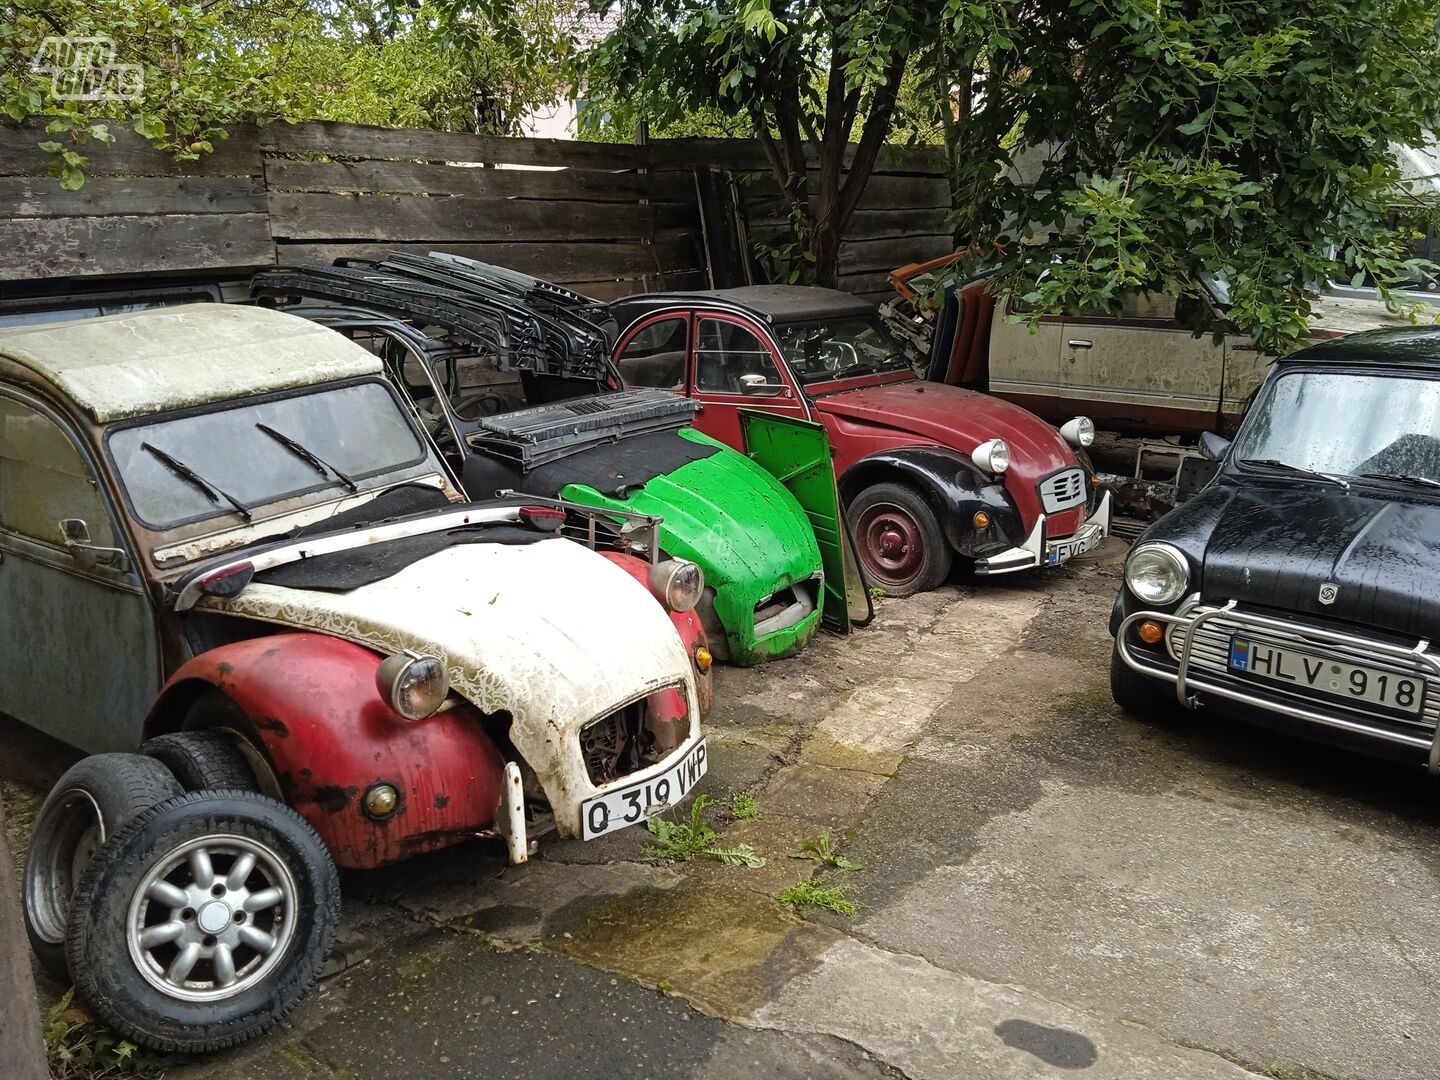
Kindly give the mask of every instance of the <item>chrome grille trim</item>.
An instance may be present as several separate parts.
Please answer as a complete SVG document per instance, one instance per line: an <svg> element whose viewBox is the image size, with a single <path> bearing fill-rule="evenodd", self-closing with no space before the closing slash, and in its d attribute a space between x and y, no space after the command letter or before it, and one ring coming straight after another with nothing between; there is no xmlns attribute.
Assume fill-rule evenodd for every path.
<svg viewBox="0 0 1440 1080"><path fill-rule="evenodd" d="M1293 622L1260 613L1239 610L1234 600L1221 607L1190 604L1173 614L1142 610L1126 618L1117 630L1116 643L1123 662L1140 674L1174 683L1178 702L1193 709L1198 703L1197 692L1235 701L1285 716L1426 751L1429 772L1440 775L1440 654L1431 653L1429 640L1419 640L1412 646L1402 646L1327 627ZM1227 662L1229 635L1241 629L1292 642L1312 652L1339 660L1392 670L1425 681L1426 699L1421 722L1380 713L1325 698L1302 696L1268 684L1261 687L1231 677ZM1134 628L1140 621L1154 621L1166 625L1167 652L1177 665L1176 671L1158 665L1152 656L1134 652L1130 639Z"/></svg>
<svg viewBox="0 0 1440 1080"><path fill-rule="evenodd" d="M1053 474L1039 483L1038 489L1043 509L1048 514L1058 513L1086 503L1086 486L1084 472L1079 468L1071 468Z"/></svg>

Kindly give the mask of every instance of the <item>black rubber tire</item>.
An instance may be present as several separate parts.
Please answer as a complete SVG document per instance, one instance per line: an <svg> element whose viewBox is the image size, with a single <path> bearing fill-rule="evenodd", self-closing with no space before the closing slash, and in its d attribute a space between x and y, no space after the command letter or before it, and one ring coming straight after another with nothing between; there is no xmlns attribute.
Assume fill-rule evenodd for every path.
<svg viewBox="0 0 1440 1080"><path fill-rule="evenodd" d="M78 998L107 1026L139 1045L170 1053L207 1052L235 1046L272 1028L292 1010L317 979L334 942L341 902L338 872L322 841L308 823L289 807L261 795L243 791L202 791L183 794L153 807L109 839L89 865L76 890L70 914L66 951ZM184 844L211 836L239 837L257 842L274 853L294 882L294 898L284 915L294 928L271 970L229 997L209 1000L185 1000L160 990L143 975L125 937L130 905L151 867L170 856ZM222 875L227 867L214 862L215 871Z"/></svg>
<svg viewBox="0 0 1440 1080"><path fill-rule="evenodd" d="M86 757L62 775L41 806L27 853L24 875L24 923L32 949L43 968L58 980L69 984L64 937L71 896L82 874L86 849L92 853L139 814L181 792L181 785L161 762L138 754L108 753Z"/></svg>
<svg viewBox="0 0 1440 1080"><path fill-rule="evenodd" d="M885 482L866 487L851 501L845 513L857 559L863 568L867 579L890 597L905 597L935 589L947 580L954 558L954 553L930 504L920 492L905 484ZM861 519L871 507L886 501L906 511L918 529L923 546L921 565L916 573L905 582L888 581L882 573L877 573L871 556L858 532Z"/></svg>
<svg viewBox="0 0 1440 1080"><path fill-rule="evenodd" d="M237 737L225 730L198 730L159 736L144 743L141 748L141 754L160 760L171 771L185 791L212 790L260 790L254 771L236 741Z"/></svg>
<svg viewBox="0 0 1440 1080"><path fill-rule="evenodd" d="M1110 682L1113 701L1125 712L1138 718L1149 720L1160 720L1172 714L1178 706L1173 688L1168 684L1149 679L1130 668L1119 655L1118 646L1113 646L1110 669Z"/></svg>

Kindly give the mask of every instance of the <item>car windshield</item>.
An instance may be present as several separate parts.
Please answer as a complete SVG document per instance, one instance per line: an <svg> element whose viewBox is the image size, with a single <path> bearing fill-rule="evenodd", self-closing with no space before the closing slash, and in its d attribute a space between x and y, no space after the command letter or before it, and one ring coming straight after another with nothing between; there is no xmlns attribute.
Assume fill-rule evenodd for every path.
<svg viewBox="0 0 1440 1080"><path fill-rule="evenodd" d="M1427 378L1372 374L1297 371L1278 378L1261 402L1234 450L1241 462L1275 463L1307 471L1352 477L1381 476L1440 482L1440 381Z"/></svg>
<svg viewBox="0 0 1440 1080"><path fill-rule="evenodd" d="M152 527L161 528L213 516L228 515L248 520L253 508L309 492L345 494L361 482L424 461L427 451L389 390L379 382L364 382L256 401L112 430L107 447L137 517Z"/></svg>
<svg viewBox="0 0 1440 1080"><path fill-rule="evenodd" d="M888 335L877 316L853 316L820 322L785 325L775 328L776 337L796 378L805 384L886 372L911 371L909 362L899 346Z"/></svg>

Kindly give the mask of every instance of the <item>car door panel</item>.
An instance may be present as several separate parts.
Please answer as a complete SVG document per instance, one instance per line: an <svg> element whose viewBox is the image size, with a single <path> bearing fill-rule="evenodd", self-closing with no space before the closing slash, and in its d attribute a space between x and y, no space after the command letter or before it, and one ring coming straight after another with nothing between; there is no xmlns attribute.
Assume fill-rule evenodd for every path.
<svg viewBox="0 0 1440 1080"><path fill-rule="evenodd" d="M1034 324L1011 322L997 313L989 328L988 384L990 392L1018 404L1052 421L1064 412L1062 381L1060 373L1062 328L1057 322L1044 321Z"/></svg>
<svg viewBox="0 0 1440 1080"><path fill-rule="evenodd" d="M90 752L133 749L139 743L142 721L162 681L154 610L128 553L114 565L85 565L62 544L60 518L84 519L96 547L125 547L125 541L80 444L61 419L28 398L0 394L0 605L13 629L0 643L0 711L63 741Z"/></svg>
<svg viewBox="0 0 1440 1080"><path fill-rule="evenodd" d="M743 407L803 420L809 418L805 402L772 341L747 321L728 313L696 312L689 385L692 397L701 405L693 424L700 430L737 449L744 450L744 440L738 413ZM745 379L763 375L767 382L746 392Z"/></svg>

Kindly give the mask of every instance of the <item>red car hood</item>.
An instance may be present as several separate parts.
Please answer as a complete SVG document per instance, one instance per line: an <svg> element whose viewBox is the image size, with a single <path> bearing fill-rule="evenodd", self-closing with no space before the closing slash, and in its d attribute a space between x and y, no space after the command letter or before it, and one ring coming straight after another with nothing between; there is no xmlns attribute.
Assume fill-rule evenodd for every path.
<svg viewBox="0 0 1440 1080"><path fill-rule="evenodd" d="M819 411L900 430L970 455L979 444L994 438L1004 439L1011 449L1012 463L1008 476L1034 481L1067 466L1079 464L1073 451L1056 429L1028 411L994 397L948 385L915 380L849 390L818 398L814 405Z"/></svg>

